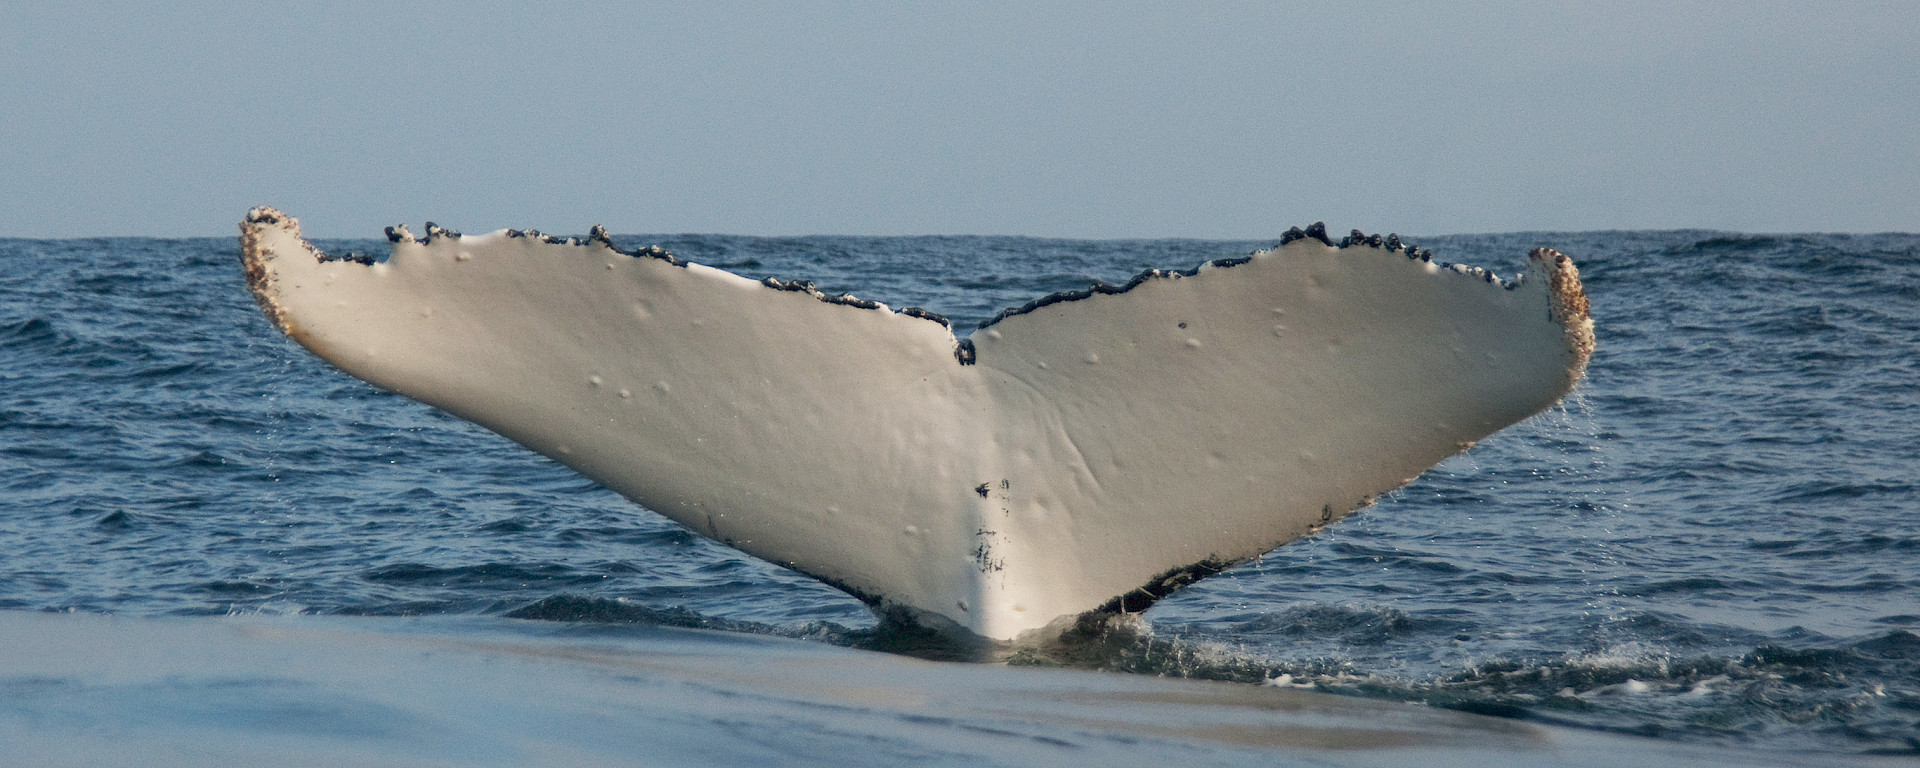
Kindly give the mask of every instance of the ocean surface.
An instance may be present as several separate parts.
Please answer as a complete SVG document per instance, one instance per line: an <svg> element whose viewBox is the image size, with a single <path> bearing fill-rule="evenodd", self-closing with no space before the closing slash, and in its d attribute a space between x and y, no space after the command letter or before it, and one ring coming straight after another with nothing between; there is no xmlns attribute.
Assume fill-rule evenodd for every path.
<svg viewBox="0 0 1920 768"><path fill-rule="evenodd" d="M1008 662L1297 687L1707 745L1845 753L1920 754L1920 235L1747 235L1700 231L1502 234L1407 239L1444 259L1513 274L1533 246L1557 247L1580 264L1600 341L1586 380L1564 405L1488 439L1347 521L1182 591L1149 610L1140 627L1072 647L1021 653ZM840 592L703 539L491 433L339 373L286 340L259 315L240 278L235 238L0 240L0 610L153 616L271 615L509 617L560 623L707 628L890 651L921 652ZM685 258L752 276L814 279L823 290L946 313L963 332L1003 308L1098 279L1117 283L1146 268L1182 268L1272 245L1274 241L1064 240L999 237L762 237L616 236L622 247L658 244ZM330 253L385 254L385 241L318 241Z"/></svg>

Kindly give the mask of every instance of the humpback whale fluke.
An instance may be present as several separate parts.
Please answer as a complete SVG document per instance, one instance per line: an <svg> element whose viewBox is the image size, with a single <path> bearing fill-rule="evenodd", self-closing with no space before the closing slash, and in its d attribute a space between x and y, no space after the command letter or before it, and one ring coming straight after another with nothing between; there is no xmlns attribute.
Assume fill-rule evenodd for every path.
<svg viewBox="0 0 1920 768"><path fill-rule="evenodd" d="M1288 232L1277 249L1052 296L1007 311L961 339L938 314L822 292L806 281L752 280L651 249L620 251L599 227L584 241L510 230L465 236L430 225L423 240L398 227L386 262L326 257L304 240L296 220L263 206L241 223L245 276L264 313L291 338L349 374L481 424L709 537L828 582L883 610L1001 640L1091 611L1138 611L1169 591L1312 532L1408 482L1445 457L1560 400L1581 377L1594 340L1576 267L1555 251L1533 251L1523 278L1505 282L1485 270L1440 264L1394 237L1329 238L1323 226Z"/></svg>

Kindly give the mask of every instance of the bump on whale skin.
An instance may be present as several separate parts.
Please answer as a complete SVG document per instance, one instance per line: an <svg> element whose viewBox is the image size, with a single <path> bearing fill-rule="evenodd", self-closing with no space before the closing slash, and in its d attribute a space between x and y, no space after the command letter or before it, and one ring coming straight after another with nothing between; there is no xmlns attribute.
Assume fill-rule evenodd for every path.
<svg viewBox="0 0 1920 768"><path fill-rule="evenodd" d="M1149 270L1127 283L1056 294L1003 313L958 339L943 316L820 291L807 281L755 280L682 260L657 247L623 252L597 227L585 241L511 230L464 236L430 225L425 240L396 227L386 262L329 258L306 242L295 219L262 206L241 223L244 275L265 315L292 339L349 374L483 425L709 537L842 588L886 615L999 641L1053 630L1090 611L1137 611L1176 588L1321 529L1497 430L1553 405L1581 379L1594 338L1575 265L1550 249L1532 252L1524 275L1509 282L1481 269L1441 264L1392 235L1329 239L1323 225L1288 232L1278 247L1181 271Z"/></svg>

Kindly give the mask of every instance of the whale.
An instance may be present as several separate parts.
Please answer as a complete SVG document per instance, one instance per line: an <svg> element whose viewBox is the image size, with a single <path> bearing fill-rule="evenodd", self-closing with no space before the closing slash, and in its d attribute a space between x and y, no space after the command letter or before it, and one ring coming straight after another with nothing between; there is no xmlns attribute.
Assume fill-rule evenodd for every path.
<svg viewBox="0 0 1920 768"><path fill-rule="evenodd" d="M1097 283L1006 310L963 335L938 313L821 291L811 281L741 276L652 247L623 250L598 226L582 239L508 229L467 236L428 224L424 238L392 226L388 258L330 256L308 243L294 217L259 206L240 223L242 273L260 309L281 333L345 373L488 428L702 535L848 592L885 617L994 642L1058 633L1087 617L1137 613L1176 589L1324 529L1495 432L1555 405L1581 381L1595 338L1577 266L1555 250L1535 249L1515 277L1442 261L1394 236L1329 237L1323 224L1289 230L1274 248L1182 269L1147 270L1124 284Z"/></svg>

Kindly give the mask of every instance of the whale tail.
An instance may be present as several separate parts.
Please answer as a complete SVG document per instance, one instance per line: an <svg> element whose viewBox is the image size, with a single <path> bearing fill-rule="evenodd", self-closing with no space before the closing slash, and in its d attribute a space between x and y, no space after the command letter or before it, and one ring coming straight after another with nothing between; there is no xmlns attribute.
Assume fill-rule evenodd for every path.
<svg viewBox="0 0 1920 768"><path fill-rule="evenodd" d="M1473 268L1441 265L1395 239L1356 235L1336 245L1321 228L1291 231L1275 250L1051 296L1003 313L963 338L935 314L817 291L810 283L749 279L652 249L622 251L598 228L584 241L509 230L467 237L430 226L422 240L397 227L386 262L330 258L305 242L295 219L263 206L241 223L245 277L263 311L286 335L347 373L485 426L709 537L835 585L883 611L999 640L1093 611L1137 611L1174 589L1322 528L1493 432L1555 404L1581 378L1594 338L1576 268L1563 255L1539 249L1513 282Z"/></svg>

